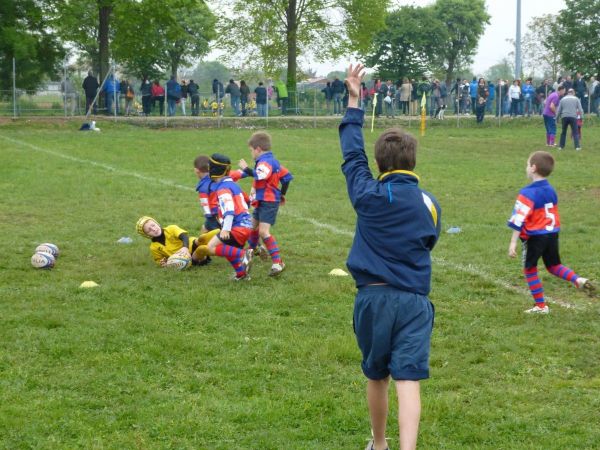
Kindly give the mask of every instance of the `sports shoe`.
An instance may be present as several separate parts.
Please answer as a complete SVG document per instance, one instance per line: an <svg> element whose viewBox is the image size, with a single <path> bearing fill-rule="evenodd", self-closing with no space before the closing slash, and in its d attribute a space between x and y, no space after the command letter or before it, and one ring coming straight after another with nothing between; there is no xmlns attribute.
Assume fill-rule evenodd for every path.
<svg viewBox="0 0 600 450"><path fill-rule="evenodd" d="M581 148L579 147L574 150L578 151L581 151Z"/></svg>
<svg viewBox="0 0 600 450"><path fill-rule="evenodd" d="M537 305L532 308L527 310L525 310L525 313L547 314L549 313L549 308L547 305L542 308L541 308Z"/></svg>
<svg viewBox="0 0 600 450"><path fill-rule="evenodd" d="M254 249L254 256L258 256L261 260L261 261L265 261L269 259L269 254L268 250L265 246L261 244Z"/></svg>
<svg viewBox="0 0 600 450"><path fill-rule="evenodd" d="M250 272L254 254L254 250L252 249L248 249L245 251L245 255L243 259L243 266L244 264L246 274L249 274Z"/></svg>
<svg viewBox="0 0 600 450"><path fill-rule="evenodd" d="M237 282L240 281L250 281L251 279L251 278L248 273L244 273L243 275L239 276L236 275L236 276L232 279Z"/></svg>
<svg viewBox="0 0 600 450"><path fill-rule="evenodd" d="M364 449L367 450L374 450L374 440L370 440L368 443L366 448ZM389 450L389 447L388 447L384 450Z"/></svg>
<svg viewBox="0 0 600 450"><path fill-rule="evenodd" d="M279 264L276 263L272 265L272 266L269 273L269 276L276 276L280 274L285 268L285 264L282 262Z"/></svg>
<svg viewBox="0 0 600 450"><path fill-rule="evenodd" d="M596 292L596 288L588 279L581 277L579 277L576 281L577 288L582 289L590 296L594 296Z"/></svg>

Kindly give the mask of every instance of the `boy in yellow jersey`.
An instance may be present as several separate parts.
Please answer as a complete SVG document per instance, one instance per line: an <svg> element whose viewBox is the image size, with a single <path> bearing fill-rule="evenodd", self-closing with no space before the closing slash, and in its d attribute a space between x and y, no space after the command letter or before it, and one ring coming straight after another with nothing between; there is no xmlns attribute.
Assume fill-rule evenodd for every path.
<svg viewBox="0 0 600 450"><path fill-rule="evenodd" d="M219 230L214 230L201 235L197 238L189 237L187 231L176 225L170 225L163 228L156 220L148 216L143 216L136 222L136 231L143 236L151 239L150 250L154 261L162 267L166 265L167 259L174 254L180 252L192 258L192 264L197 265L202 265L206 263L209 252L207 245L211 238L217 234Z"/></svg>

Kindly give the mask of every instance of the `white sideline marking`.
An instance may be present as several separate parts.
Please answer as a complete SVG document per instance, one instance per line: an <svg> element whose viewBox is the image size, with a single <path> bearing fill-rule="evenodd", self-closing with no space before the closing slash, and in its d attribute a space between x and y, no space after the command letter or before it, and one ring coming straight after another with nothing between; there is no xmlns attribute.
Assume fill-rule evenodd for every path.
<svg viewBox="0 0 600 450"><path fill-rule="evenodd" d="M188 191L196 192L194 188L176 183L169 180L159 179L143 175L136 172L122 170L106 164L91 160L78 158L58 152L50 150L22 141L5 136L0 134L0 138L6 140L15 144L24 146L36 151L82 164L86 164L103 169L121 175L130 176L145 181ZM432 257L432 261L440 266L449 268L476 276L488 282L496 285L510 291L524 295L529 296L529 291L523 288L519 288L504 280L489 275L483 270L471 265L467 265L459 264L447 261L443 258ZM285 214L309 223L317 228L324 229L334 234L350 237L354 237L354 232L347 230L325 223L320 222L315 219L302 216L292 212L288 208L281 211ZM545 296L547 301L569 309L580 309L581 307L564 301Z"/></svg>

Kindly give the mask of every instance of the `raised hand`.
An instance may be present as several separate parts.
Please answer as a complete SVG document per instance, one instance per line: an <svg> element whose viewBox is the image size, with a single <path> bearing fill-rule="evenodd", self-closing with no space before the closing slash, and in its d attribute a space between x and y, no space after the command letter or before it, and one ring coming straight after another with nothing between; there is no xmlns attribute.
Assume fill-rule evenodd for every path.
<svg viewBox="0 0 600 450"><path fill-rule="evenodd" d="M357 63L356 66L350 65L348 68L345 83L349 94L348 107L357 107L360 94L361 83L364 77L365 73L365 67L362 63Z"/></svg>

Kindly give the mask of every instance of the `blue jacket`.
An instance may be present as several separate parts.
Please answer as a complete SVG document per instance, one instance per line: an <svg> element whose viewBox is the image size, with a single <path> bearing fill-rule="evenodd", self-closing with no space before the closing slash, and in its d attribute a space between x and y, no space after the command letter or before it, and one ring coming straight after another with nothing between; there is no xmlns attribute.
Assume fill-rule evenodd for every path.
<svg viewBox="0 0 600 450"><path fill-rule="evenodd" d="M488 100L494 100L495 98L495 86L493 83L489 83L488 88L489 93Z"/></svg>
<svg viewBox="0 0 600 450"><path fill-rule="evenodd" d="M175 100L176 100L180 99L182 95L182 91L181 86L178 82L172 79L170 79L166 84L166 90L168 99Z"/></svg>
<svg viewBox="0 0 600 450"><path fill-rule="evenodd" d="M340 140L344 162L341 167L346 179L349 196L357 215L357 220L354 240L347 262L347 266L359 287L375 283L386 283L404 291L425 295L430 292L431 266L430 253L438 239L441 227L441 210L435 198L418 187L418 178L413 172L397 170L383 175L377 180L372 177L365 151L362 131L364 111L354 108L348 108L339 128Z"/></svg>
<svg viewBox="0 0 600 450"><path fill-rule="evenodd" d="M470 97L474 98L475 97L477 96L478 83L477 81L473 81L469 84L470 92Z"/></svg>
<svg viewBox="0 0 600 450"><path fill-rule="evenodd" d="M523 96L523 98L533 98L535 94L535 89L533 85L529 85L525 83L526 84L523 84L521 88Z"/></svg>
<svg viewBox="0 0 600 450"><path fill-rule="evenodd" d="M104 91L107 93L119 93L120 91L120 84L118 80L111 76L105 82L104 87Z"/></svg>

